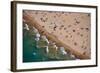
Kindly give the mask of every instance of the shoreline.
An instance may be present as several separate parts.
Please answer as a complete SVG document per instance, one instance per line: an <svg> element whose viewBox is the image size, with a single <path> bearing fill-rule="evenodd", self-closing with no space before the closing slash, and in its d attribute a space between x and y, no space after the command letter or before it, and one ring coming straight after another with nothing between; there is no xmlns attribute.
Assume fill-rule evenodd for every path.
<svg viewBox="0 0 100 73"><path fill-rule="evenodd" d="M26 21L26 24L27 22L30 26L34 26L37 30L38 28L39 33L46 36L49 40L51 40L56 43L56 45L65 47L67 51L70 51L73 55L74 53L75 57L82 59L89 59L89 56L85 55L82 54L84 53L81 53L73 49L67 45L63 43L63 42L58 39L57 38L56 36L51 33L47 32L46 30L42 28L41 24L40 24L32 17L28 14L25 14L24 12L23 17Z"/></svg>

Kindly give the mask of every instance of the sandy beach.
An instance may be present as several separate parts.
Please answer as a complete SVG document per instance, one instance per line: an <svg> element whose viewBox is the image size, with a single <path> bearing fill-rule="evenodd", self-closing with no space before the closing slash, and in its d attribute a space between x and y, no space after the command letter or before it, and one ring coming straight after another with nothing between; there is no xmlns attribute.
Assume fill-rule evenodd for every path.
<svg viewBox="0 0 100 73"><path fill-rule="evenodd" d="M65 47L66 51L68 51L75 55L77 58L82 59L90 59L91 57L91 48L90 41L91 43L90 38L91 40L90 36L91 28L90 28L91 26L90 21L91 23L90 18L90 14L86 13L80 13L64 12L60 12L44 11L34 11L24 10L23 17L27 24L31 26L31 27L33 26L38 29L41 34L46 36L49 39L47 40L52 40L56 45L61 47L61 46Z"/></svg>

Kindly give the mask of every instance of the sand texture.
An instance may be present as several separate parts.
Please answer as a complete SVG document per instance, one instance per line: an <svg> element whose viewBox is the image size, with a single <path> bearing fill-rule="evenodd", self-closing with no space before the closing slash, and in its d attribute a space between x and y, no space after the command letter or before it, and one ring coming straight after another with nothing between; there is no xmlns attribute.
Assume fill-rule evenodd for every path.
<svg viewBox="0 0 100 73"><path fill-rule="evenodd" d="M90 59L91 57L91 49L90 45L91 39L90 37L91 33L90 35L91 29L91 23L90 23L91 21L90 16L92 16L88 13L83 13L67 12L62 12L46 11L40 11L24 10L23 13L23 17L26 22L27 23L31 25L32 26L36 27L39 31L40 33L47 36L47 38L55 42L58 46L62 46L66 48L66 50L70 52L76 56L77 58L84 59Z"/></svg>

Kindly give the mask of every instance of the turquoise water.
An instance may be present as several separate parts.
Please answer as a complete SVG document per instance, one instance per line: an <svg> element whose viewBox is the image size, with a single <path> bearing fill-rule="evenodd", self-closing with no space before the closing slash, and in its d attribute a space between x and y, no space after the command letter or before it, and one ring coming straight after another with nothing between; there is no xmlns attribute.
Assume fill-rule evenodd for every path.
<svg viewBox="0 0 100 73"><path fill-rule="evenodd" d="M46 41L41 38L39 39L41 40L37 41L35 40L36 36L36 34L32 28L30 28L30 30L23 29L23 62L34 62L49 61L56 61L60 60L58 61L63 60L73 60L76 58L72 58L69 54L65 55L63 55L59 49L56 51L55 52L55 48L51 45L49 45L47 43ZM42 47L45 46L46 46L48 45L48 48L49 46L49 53L46 52L46 47Z"/></svg>

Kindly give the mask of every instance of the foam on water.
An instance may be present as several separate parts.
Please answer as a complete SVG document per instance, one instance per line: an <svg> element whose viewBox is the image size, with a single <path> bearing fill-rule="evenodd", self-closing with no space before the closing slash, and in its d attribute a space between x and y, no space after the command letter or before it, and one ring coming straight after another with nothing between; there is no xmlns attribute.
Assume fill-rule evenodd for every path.
<svg viewBox="0 0 100 73"><path fill-rule="evenodd" d="M64 49L64 47L61 47L59 51L59 49L55 43L56 42L49 41L45 35L43 35L39 34L38 30L34 27L33 28L29 28L28 24L24 24L26 25L22 27L24 27L23 29L23 58L23 62L36 62L47 61L51 61L66 60L74 60L73 55L72 57L69 55L68 54ZM26 28L28 29L24 29L24 28Z"/></svg>

